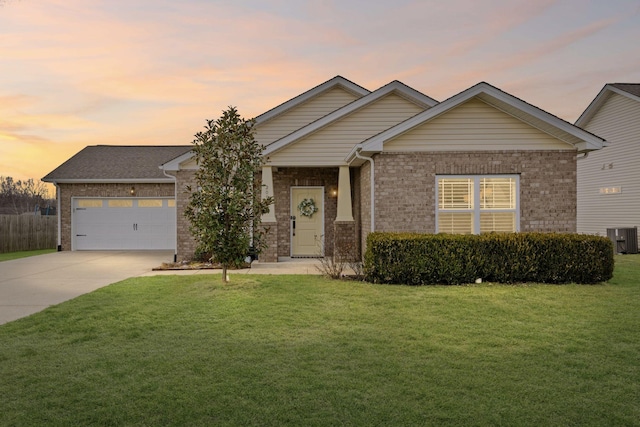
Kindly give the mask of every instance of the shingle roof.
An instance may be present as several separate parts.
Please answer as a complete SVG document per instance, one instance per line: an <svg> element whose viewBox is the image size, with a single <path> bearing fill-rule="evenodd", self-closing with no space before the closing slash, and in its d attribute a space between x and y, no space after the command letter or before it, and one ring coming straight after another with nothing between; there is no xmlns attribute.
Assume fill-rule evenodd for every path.
<svg viewBox="0 0 640 427"><path fill-rule="evenodd" d="M611 86L612 86L636 96L640 97L640 83L612 83Z"/></svg>
<svg viewBox="0 0 640 427"><path fill-rule="evenodd" d="M58 182L71 181L76 182L87 181L92 182L107 181L119 181L126 180L134 182L139 181L150 181L171 180L162 171L159 166L190 151L193 147L189 145L173 146L117 146L100 145L86 147L43 178L44 182Z"/></svg>

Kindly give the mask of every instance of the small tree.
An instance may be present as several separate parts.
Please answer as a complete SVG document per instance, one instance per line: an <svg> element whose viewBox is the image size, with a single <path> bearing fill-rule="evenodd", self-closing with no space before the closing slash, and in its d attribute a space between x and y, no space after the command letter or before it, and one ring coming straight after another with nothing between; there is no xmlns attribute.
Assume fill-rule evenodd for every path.
<svg viewBox="0 0 640 427"><path fill-rule="evenodd" d="M242 265L252 246L257 254L265 247L264 231L260 226L261 216L269 211L269 205L273 203L273 198L262 200L257 174L264 162L261 154L264 148L255 141L253 127L255 121L242 119L235 107L229 107L218 120L208 120L204 132L197 133L193 142L195 158L199 166L195 176L198 189L186 188L191 193L190 202L186 209L185 213L191 224L191 231L198 243L200 252L210 253L215 261L221 263L223 270L222 275L223 281L227 282L227 268Z"/></svg>

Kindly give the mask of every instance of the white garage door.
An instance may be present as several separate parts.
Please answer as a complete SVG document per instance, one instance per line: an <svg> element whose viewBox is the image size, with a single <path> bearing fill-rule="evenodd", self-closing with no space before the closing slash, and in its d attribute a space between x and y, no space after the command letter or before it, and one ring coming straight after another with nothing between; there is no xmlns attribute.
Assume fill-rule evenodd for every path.
<svg viewBox="0 0 640 427"><path fill-rule="evenodd" d="M163 250L175 248L176 234L176 211L174 199L158 198L153 199L129 198L90 199L73 199L72 227L73 245L73 250Z"/></svg>

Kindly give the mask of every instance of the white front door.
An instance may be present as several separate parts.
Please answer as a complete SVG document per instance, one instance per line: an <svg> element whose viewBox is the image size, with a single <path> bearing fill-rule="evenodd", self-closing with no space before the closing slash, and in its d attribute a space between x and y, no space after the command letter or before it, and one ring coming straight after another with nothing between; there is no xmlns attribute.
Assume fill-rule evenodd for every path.
<svg viewBox="0 0 640 427"><path fill-rule="evenodd" d="M291 257L311 257L323 255L324 235L324 187L292 187L291 192Z"/></svg>

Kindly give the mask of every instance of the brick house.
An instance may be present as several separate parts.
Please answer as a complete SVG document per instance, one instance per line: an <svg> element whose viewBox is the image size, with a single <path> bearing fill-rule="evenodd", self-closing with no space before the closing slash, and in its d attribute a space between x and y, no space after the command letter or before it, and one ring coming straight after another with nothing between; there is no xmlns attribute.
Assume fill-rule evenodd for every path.
<svg viewBox="0 0 640 427"><path fill-rule="evenodd" d="M263 193L274 196L275 202L269 214L263 216L263 224L269 228L269 245L260 260L272 262L293 257L331 255L336 252L360 254L369 231L395 231L469 233L511 231L576 232L576 159L579 154L602 148L604 140L502 91L486 83L480 83L440 103L396 80L372 92L338 76L256 117L256 139L265 146L266 165L262 169ZM175 175L179 187L192 183L195 164L189 152L163 165L166 174ZM178 257L188 257L195 247L182 215L178 214ZM177 212L183 211L188 195L178 191ZM311 199L316 212L304 214Z"/></svg>
<svg viewBox="0 0 640 427"><path fill-rule="evenodd" d="M294 257L310 257L338 253L360 255L369 231L398 231L468 233L499 231L539 231L576 232L576 157L601 148L604 140L486 83L480 83L440 103L396 80L372 92L342 77L338 76L256 117L256 140L264 146L265 165L261 173L264 196L274 196L273 208L261 219L268 230L268 248L260 256L261 261L273 262ZM184 188L192 184L197 165L188 149L160 163L162 176L174 182L176 253L177 259L189 259L197 246L188 231L189 225L183 214L189 197Z"/></svg>
<svg viewBox="0 0 640 427"><path fill-rule="evenodd" d="M191 150L192 146L113 146L100 145L86 147L42 179L56 186L58 218L58 250L87 250L144 249L171 250L175 248L176 234L175 179L162 173L159 165Z"/></svg>

